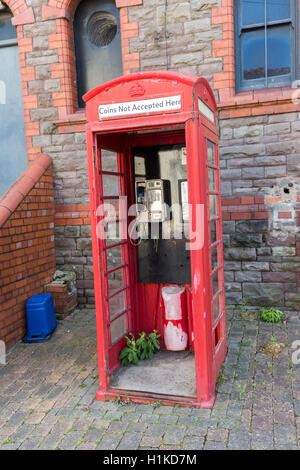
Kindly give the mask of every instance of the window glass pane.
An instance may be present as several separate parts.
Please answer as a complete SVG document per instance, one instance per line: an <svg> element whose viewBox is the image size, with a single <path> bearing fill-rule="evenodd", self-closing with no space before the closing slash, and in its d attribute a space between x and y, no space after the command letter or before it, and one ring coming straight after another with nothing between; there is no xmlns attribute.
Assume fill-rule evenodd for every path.
<svg viewBox="0 0 300 470"><path fill-rule="evenodd" d="M207 157L208 163L213 164L215 164L215 159L214 144L212 142L208 141L207 142Z"/></svg>
<svg viewBox="0 0 300 470"><path fill-rule="evenodd" d="M218 204L217 195L209 195L209 204L210 216L211 218L219 216L218 215Z"/></svg>
<svg viewBox="0 0 300 470"><path fill-rule="evenodd" d="M126 283L126 269L122 268L121 268L107 275L108 281L109 294L110 294L114 291L123 287Z"/></svg>
<svg viewBox="0 0 300 470"><path fill-rule="evenodd" d="M255 24L264 23L265 13L264 0L243 0L241 1L242 9L242 24L243 26ZM280 0L273 0L276 1L282 1Z"/></svg>
<svg viewBox="0 0 300 470"><path fill-rule="evenodd" d="M268 54L268 75L269 77L287 74L291 72L291 65L290 42L290 26L281 26L279 27L268 28L267 38Z"/></svg>
<svg viewBox="0 0 300 470"><path fill-rule="evenodd" d="M16 27L12 25L11 21L12 17L12 13L11 15L8 11L1 12L0 10L0 41L5 40L17 38Z"/></svg>
<svg viewBox="0 0 300 470"><path fill-rule="evenodd" d="M208 172L209 186L209 191L215 191L217 190L216 185L216 170L212 169L213 168L208 168Z"/></svg>
<svg viewBox="0 0 300 470"><path fill-rule="evenodd" d="M107 175L103 175L102 177L103 191L103 196L107 197L116 196L120 195L120 190L119 186L120 182L119 180L119 176Z"/></svg>
<svg viewBox="0 0 300 470"><path fill-rule="evenodd" d="M241 0L242 8L242 25L244 26L265 23L265 9L264 0ZM290 18L291 13L290 10L290 0L267 0L267 22Z"/></svg>
<svg viewBox="0 0 300 470"><path fill-rule="evenodd" d="M111 341L112 345L115 342L125 334L126 334L127 330L127 314L124 314L112 322L110 326L111 332Z"/></svg>
<svg viewBox="0 0 300 470"><path fill-rule="evenodd" d="M221 295L218 295L216 299L214 299L213 303L214 321L215 322L216 322L218 318L222 311L221 308Z"/></svg>
<svg viewBox="0 0 300 470"><path fill-rule="evenodd" d="M104 171L111 171L116 172L118 171L117 162L117 154L118 153L105 150L101 150L101 169Z"/></svg>
<svg viewBox="0 0 300 470"><path fill-rule="evenodd" d="M267 0L267 22L290 18L290 0Z"/></svg>
<svg viewBox="0 0 300 470"><path fill-rule="evenodd" d="M212 277L212 283L213 293L213 297L215 296L219 289L219 276L220 270L218 270Z"/></svg>
<svg viewBox="0 0 300 470"><path fill-rule="evenodd" d="M97 224L96 231L98 239L106 239L107 243L107 246L114 244L122 240L122 236L124 240L126 237L126 220L125 218L119 222L120 218L119 209L119 200L113 199L106 199L102 205L100 204L97 210Z"/></svg>
<svg viewBox="0 0 300 470"><path fill-rule="evenodd" d="M121 265L122 264L122 248L121 246L117 246L106 251L107 255L107 265L109 270Z"/></svg>
<svg viewBox="0 0 300 470"><path fill-rule="evenodd" d="M108 285L109 295L110 295L124 287L124 283L122 277L122 271L119 271L119 270L115 272L108 275ZM114 277L117 275L118 277Z"/></svg>
<svg viewBox="0 0 300 470"><path fill-rule="evenodd" d="M111 222L106 224L105 224L104 228L105 232L105 236L106 242L108 246L119 242L122 241L121 237L121 233L122 227L120 227L120 223L116 222Z"/></svg>
<svg viewBox="0 0 300 470"><path fill-rule="evenodd" d="M243 80L249 80L261 78L265 77L265 36L264 29L257 29L257 30L246 32L242 35L242 64Z"/></svg>
<svg viewBox="0 0 300 470"><path fill-rule="evenodd" d="M217 247L213 247L211 250L211 259L212 271L217 267L218 263L218 249Z"/></svg>
<svg viewBox="0 0 300 470"><path fill-rule="evenodd" d="M109 299L110 319L113 320L116 316L116 315L120 313L126 309L126 293L127 292L123 291L118 294L115 295Z"/></svg>
<svg viewBox="0 0 300 470"><path fill-rule="evenodd" d="M212 244L217 240L216 231L216 221L212 221L214 222L210 222L210 228L211 240L211 244Z"/></svg>

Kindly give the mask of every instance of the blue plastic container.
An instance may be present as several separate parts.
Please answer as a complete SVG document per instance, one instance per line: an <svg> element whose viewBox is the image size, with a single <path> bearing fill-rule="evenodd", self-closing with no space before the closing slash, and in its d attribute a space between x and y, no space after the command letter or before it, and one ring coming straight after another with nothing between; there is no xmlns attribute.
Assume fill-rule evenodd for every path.
<svg viewBox="0 0 300 470"><path fill-rule="evenodd" d="M26 340L30 342L39 341L44 341L49 334L53 332L57 325L57 321L54 309L54 306L51 294L47 293L48 294L41 294L35 295L28 299L26 303L26 309L27 329Z"/></svg>

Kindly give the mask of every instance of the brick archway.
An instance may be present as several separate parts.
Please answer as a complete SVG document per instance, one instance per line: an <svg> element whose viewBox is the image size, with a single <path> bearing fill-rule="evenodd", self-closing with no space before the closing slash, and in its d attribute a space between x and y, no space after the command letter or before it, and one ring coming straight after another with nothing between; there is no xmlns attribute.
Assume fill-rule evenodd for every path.
<svg viewBox="0 0 300 470"><path fill-rule="evenodd" d="M62 10L65 10L69 15L73 16L77 7L81 1L82 0L49 0L48 5L50 7Z"/></svg>
<svg viewBox="0 0 300 470"><path fill-rule="evenodd" d="M42 21L56 20L59 33L55 39L52 35L51 41L57 44L60 50L59 41L64 41L64 45L59 53L60 59L60 63L65 63L64 70L69 70L68 75L64 81L64 89L65 95L61 95L56 101L60 118L73 113L77 110L77 100L75 62L73 38L72 21L75 11L81 0L49 0L48 5L43 5L42 10ZM138 23L129 23L128 16L128 6L143 5L143 0L116 0L116 5L120 12L121 39L122 49L123 74L127 74L131 72L135 72L139 70L139 53L130 54L129 49L129 39L138 36ZM63 99L65 103L63 106Z"/></svg>
<svg viewBox="0 0 300 470"><path fill-rule="evenodd" d="M28 7L25 0L6 0L2 2L4 3L8 6L14 17L15 17L21 13L28 9Z"/></svg>
<svg viewBox="0 0 300 470"><path fill-rule="evenodd" d="M49 0L48 5L50 7L56 8L59 9L64 10L73 16L76 9L81 0ZM117 8L126 8L132 6L141 5L143 4L143 0L115 0L115 1Z"/></svg>

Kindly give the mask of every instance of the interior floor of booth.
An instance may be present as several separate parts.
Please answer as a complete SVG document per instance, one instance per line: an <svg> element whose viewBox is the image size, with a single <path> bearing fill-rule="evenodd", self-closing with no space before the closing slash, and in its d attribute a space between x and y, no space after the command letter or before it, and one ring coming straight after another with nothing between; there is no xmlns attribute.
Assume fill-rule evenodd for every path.
<svg viewBox="0 0 300 470"><path fill-rule="evenodd" d="M129 365L124 367L120 367L111 377L111 388L116 388L122 390L151 392L151 393L190 397L196 397L196 390L195 367L194 353L191 351L169 351L163 350L156 353L152 360L139 361L138 365Z"/></svg>

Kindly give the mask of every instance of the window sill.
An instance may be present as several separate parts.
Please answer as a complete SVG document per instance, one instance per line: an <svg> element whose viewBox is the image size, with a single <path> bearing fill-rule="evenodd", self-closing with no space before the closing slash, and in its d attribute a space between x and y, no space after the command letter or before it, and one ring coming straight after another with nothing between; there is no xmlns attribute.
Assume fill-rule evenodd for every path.
<svg viewBox="0 0 300 470"><path fill-rule="evenodd" d="M56 127L73 126L86 124L86 111L84 110L80 110L76 112L75 113L63 116L61 119L56 120L53 122Z"/></svg>
<svg viewBox="0 0 300 470"><path fill-rule="evenodd" d="M240 107L245 107L272 104L282 104L291 102L293 93L297 90L297 88L285 87L279 87L277 88L259 89L240 92L237 93L233 96L226 95L222 97L222 94L220 97L220 101L218 105L218 109L221 110ZM300 89L299 94L296 98L300 98Z"/></svg>

